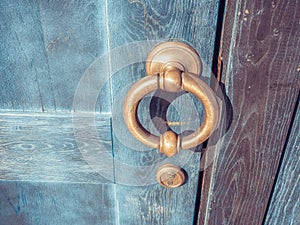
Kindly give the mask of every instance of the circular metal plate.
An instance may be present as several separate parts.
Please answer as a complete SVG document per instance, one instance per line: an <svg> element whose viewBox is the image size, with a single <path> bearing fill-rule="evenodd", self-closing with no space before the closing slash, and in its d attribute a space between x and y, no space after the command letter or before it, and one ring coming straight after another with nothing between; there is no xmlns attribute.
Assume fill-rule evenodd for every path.
<svg viewBox="0 0 300 225"><path fill-rule="evenodd" d="M164 187L169 188L175 188L180 186L184 184L186 179L186 178L185 174L181 168L175 165L171 164L167 164L160 167L157 172L157 179L158 183Z"/></svg>
<svg viewBox="0 0 300 225"><path fill-rule="evenodd" d="M149 54L146 60L146 71L147 75L155 75L163 71L163 68L167 65L173 65L177 67L185 72L193 73L199 76L202 71L202 64L199 56L195 50L190 46L186 44L179 42L166 42L158 45L154 47L152 51Z"/></svg>

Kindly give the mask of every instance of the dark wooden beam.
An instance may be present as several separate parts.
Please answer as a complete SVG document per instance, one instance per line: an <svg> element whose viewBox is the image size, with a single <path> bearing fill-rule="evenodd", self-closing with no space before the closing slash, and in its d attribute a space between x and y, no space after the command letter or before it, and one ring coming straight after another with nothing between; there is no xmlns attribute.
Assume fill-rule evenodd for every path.
<svg viewBox="0 0 300 225"><path fill-rule="evenodd" d="M238 0L236 1L227 1L224 24L224 32L222 40L222 59L223 67L222 80L225 84L227 96L231 103L227 108L232 108L233 113L232 122L230 128L220 143L216 153L214 162L205 172L202 193L208 193L208 199L203 198L200 209L205 211L200 213L199 224L262 224L266 211L276 174L287 137L299 91L300 33L299 21L300 17L300 0L276 1L260 1Z"/></svg>
<svg viewBox="0 0 300 225"><path fill-rule="evenodd" d="M300 137L299 133L300 127L300 111L299 98L298 100L298 106L295 112L295 118L291 127L289 135L289 139L287 141L284 154L282 160L280 170L277 177L276 184L273 189L272 198L266 215L265 224L300 224L300 214L299 210L300 202L300 160Z"/></svg>

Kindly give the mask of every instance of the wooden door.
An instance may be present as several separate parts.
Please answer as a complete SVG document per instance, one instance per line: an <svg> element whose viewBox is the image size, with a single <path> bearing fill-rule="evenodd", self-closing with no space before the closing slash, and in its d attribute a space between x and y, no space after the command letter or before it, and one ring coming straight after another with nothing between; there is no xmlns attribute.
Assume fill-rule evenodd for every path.
<svg viewBox="0 0 300 225"><path fill-rule="evenodd" d="M203 63L203 78L209 83L213 61L219 0L188 1L184 0L168 1L149 0L141 1L86 0L82 1L14 1L0 1L1 18L1 96L0 100L1 112L1 168L0 217L4 224L188 224L193 224L197 222L200 173L200 146L196 152L187 151L175 158L175 162L180 162L188 177L187 182L181 187L174 189L163 188L155 180L155 165L171 162L156 150L147 148L135 140L127 131L123 121L121 107L126 91L135 81L145 75L145 59L148 53L155 44L165 41L179 41L191 44L199 54ZM170 119L188 118L190 110L183 95L171 106ZM146 124L149 119L149 103L156 116L160 113L159 102L147 97L142 104L144 109L140 113ZM203 112L198 106L198 120ZM188 104L196 105L193 100L188 99ZM188 121L191 127L196 121ZM182 127L173 127L179 131Z"/></svg>
<svg viewBox="0 0 300 225"><path fill-rule="evenodd" d="M146 0L85 0L81 1L39 0L1 0L0 5L0 160L0 224L166 224L238 224L299 224L299 113L299 32L300 0L276 1L258 1L176 0L172 1ZM220 82L223 105L222 126L227 133L218 132L202 147L179 154L177 158L167 158L154 149L150 149L136 141L128 132L122 117L122 106L125 94L132 84L145 75L145 57L157 43L170 40L188 43L198 52L203 63L202 78L215 89L215 75ZM174 100L166 113L163 98L148 96L142 101L139 115L146 127L153 129L153 119L164 114L178 132L195 128L203 116L201 106L188 95L168 96ZM156 167L167 162L172 162L183 167L188 177L186 184L176 189L165 189L155 182Z"/></svg>

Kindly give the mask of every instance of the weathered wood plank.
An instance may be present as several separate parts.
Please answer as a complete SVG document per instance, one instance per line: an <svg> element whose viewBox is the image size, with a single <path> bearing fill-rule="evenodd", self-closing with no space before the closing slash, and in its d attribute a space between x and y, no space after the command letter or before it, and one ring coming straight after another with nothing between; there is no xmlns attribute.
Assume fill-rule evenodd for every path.
<svg viewBox="0 0 300 225"><path fill-rule="evenodd" d="M105 224L118 224L117 219L115 192L115 185L111 184L84 184L56 183L48 182L44 183L38 182L6 181L0 181L0 216L1 224L19 225L21 224L32 225L36 224L55 225L63 225L72 224L76 225L91 224L96 224L100 225Z"/></svg>
<svg viewBox="0 0 300 225"><path fill-rule="evenodd" d="M39 1L40 17L43 30L45 49L49 66L54 98L56 106L56 110L60 110L71 111L75 92L78 84L82 76L93 61L99 56L107 53L107 37L106 26L105 1L92 0L76 1L68 1L52 0L50 1ZM96 111L110 112L110 90L106 88L101 99L96 106ZM107 80L109 75L107 73ZM108 66L104 64L103 66Z"/></svg>
<svg viewBox="0 0 300 225"><path fill-rule="evenodd" d="M226 85L226 91L231 102L233 111L232 124L223 140L222 145L218 150L215 161L210 171L205 176L212 177L211 182L204 182L203 192L209 191L209 201L201 204L208 204L205 214L204 224L262 224L281 155L288 132L293 111L299 90L299 66L300 30L298 21L300 17L300 1L296 0L282 1L254 1L240 0L227 2L224 30L223 45L223 81Z"/></svg>
<svg viewBox="0 0 300 225"><path fill-rule="evenodd" d="M266 220L264 224L282 224L289 225L300 224L300 214L299 210L300 204L300 176L299 178L300 170L300 138L299 134L300 128L300 110L299 99L298 101L298 105L295 117L293 124L285 150L283 160L281 164L279 173L276 181L269 208L266 216Z"/></svg>
<svg viewBox="0 0 300 225"><path fill-rule="evenodd" d="M193 224L195 205L195 201L197 194L196 192L198 183L199 163L199 159L198 155L194 154L184 167L188 174L188 182L183 186L173 189L167 189L155 183L151 185L145 183L145 186L136 186L130 185L122 186L121 184L117 184L117 197L120 209L119 214L120 222L124 224L164 224L168 225L187 224ZM146 176L152 171L155 176L156 170L151 171L147 171Z"/></svg>
<svg viewBox="0 0 300 225"><path fill-rule="evenodd" d="M120 212L120 221L127 224L191 224L193 221L198 182L198 178L200 163L200 153L183 152L178 156L169 160L184 167L189 177L187 184L179 189L167 190L156 184L155 177L158 166L167 162L165 157L156 150L143 145L137 141L129 134L122 117L122 106L127 91L136 80L145 76L145 67L144 60L154 45L165 40L173 40L189 42L198 51L204 63L205 69L202 76L209 77L214 47L214 41L218 1L151 1L123 1L109 1L107 6L108 16L109 45L111 50L121 46L120 57L114 54L111 58L111 66L113 101L112 117L113 125L113 140L115 175L117 185L117 196L120 205L124 206ZM179 132L186 129L194 130L200 123L202 111L197 112L197 118L190 113L194 108L193 101L185 95L178 98L170 107L167 117L169 121L184 121L189 123L175 128ZM156 98L149 96L142 103L142 107L139 108L139 117L150 130L159 134L160 124L153 125L153 118L157 120L162 113L161 109L162 105ZM121 68L115 65L122 61L119 57L131 58L131 55L138 55L136 61L129 60ZM131 44L135 41L154 40L154 41L143 42L144 46ZM128 45L127 49L122 46L124 45ZM114 70L118 67L119 71Z"/></svg>
<svg viewBox="0 0 300 225"><path fill-rule="evenodd" d="M1 77L0 86L0 108L10 110L33 110L41 112L49 108L54 108L53 93L51 89L51 79L49 75L49 69L44 47L43 32L40 21L39 7L36 1L7 1L5 0L0 2L0 13L1 17L0 26L0 73Z"/></svg>
<svg viewBox="0 0 300 225"><path fill-rule="evenodd" d="M1 35L0 40L0 71L1 75L0 90L0 108L8 110L47 112L60 111L71 111L75 92L78 84L87 69L94 60L101 55L107 54L107 39L105 6L104 1L91 0L77 1L62 1L52 0L50 1L1 1L0 6L1 19L0 26ZM106 82L102 91L96 106L96 111L110 112L110 92L109 73L100 75L105 78L102 82ZM108 65L103 63L103 67Z"/></svg>
<svg viewBox="0 0 300 225"><path fill-rule="evenodd" d="M61 114L57 113L53 114L37 113L26 114L22 113L0 113L0 180L15 180L34 181L63 182L67 183L72 182L105 183L113 182L113 163L111 153L110 118L107 116L95 116L95 124L89 122L89 117L76 118L75 122L71 114ZM89 160L89 156L101 157L101 153L107 153L105 164L96 166L96 164ZM90 132L93 128L94 125L97 132ZM105 171L105 177L100 171ZM102 162L100 157L98 163ZM78 133L76 137L74 131Z"/></svg>

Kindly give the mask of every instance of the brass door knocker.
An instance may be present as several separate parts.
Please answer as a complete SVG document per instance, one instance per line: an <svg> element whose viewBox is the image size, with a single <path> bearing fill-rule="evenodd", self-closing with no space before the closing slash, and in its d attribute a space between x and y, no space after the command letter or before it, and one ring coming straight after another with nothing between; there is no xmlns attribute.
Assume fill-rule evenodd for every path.
<svg viewBox="0 0 300 225"><path fill-rule="evenodd" d="M170 157L176 154L182 149L189 149L199 145L208 139L218 126L220 111L216 95L210 87L197 76L201 73L201 61L199 56L193 48L186 44L178 42L166 42L155 47L148 56L146 62L146 76L135 83L128 92L123 107L123 115L126 125L133 136L143 143L153 148L157 148L163 153ZM200 127L195 131L187 136L183 137L170 130L159 136L153 135L142 126L137 115L137 110L139 103L144 96L157 89L161 89L170 92L186 91L191 93L197 97L202 103L204 110L204 119Z"/></svg>

